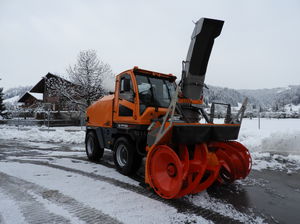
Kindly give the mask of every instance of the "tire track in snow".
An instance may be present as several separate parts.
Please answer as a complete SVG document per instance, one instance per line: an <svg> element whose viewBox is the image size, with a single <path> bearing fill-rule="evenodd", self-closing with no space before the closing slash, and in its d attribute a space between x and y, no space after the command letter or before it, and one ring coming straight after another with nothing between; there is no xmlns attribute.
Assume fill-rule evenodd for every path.
<svg viewBox="0 0 300 224"><path fill-rule="evenodd" d="M23 215L20 210L20 209L15 200L14 200L1 190L1 186L0 188L0 223L5 224L16 223L20 224L24 224L26 223Z"/></svg>
<svg viewBox="0 0 300 224"><path fill-rule="evenodd" d="M15 183L9 180L8 176L5 174L0 172L0 176L1 180L0 185L1 189L14 200L18 204L23 215L26 221L26 222L35 224L36 223L70 223L70 220L66 219L62 216L51 213L45 209L43 205L35 200L33 196L29 194L25 188L19 183Z"/></svg>
<svg viewBox="0 0 300 224"><path fill-rule="evenodd" d="M147 197L164 203L176 209L179 213L188 214L193 214L204 218L211 221L218 223L242 223L237 220L231 218L220 214L208 209L197 206L187 200L181 199L166 200L158 196L154 192L144 188L125 183L116 179L104 176L98 175L100 174L89 173L79 170L59 165L53 164L47 162L27 160L13 159L9 161L29 164L40 165L62 170L74 173L91 178L95 180L103 181L113 185L133 192Z"/></svg>
<svg viewBox="0 0 300 224"><path fill-rule="evenodd" d="M99 223L100 219L102 224L119 224L120 222L113 218L105 214L100 211L85 205L72 198L65 195L55 190L50 190L33 183L23 180L19 178L8 175L4 173L0 172L0 176L1 180L0 187L18 202L23 213L26 221L30 223L77 223L78 219L84 222L89 223ZM45 207L41 201L45 201L46 200L56 205L65 210L71 215L76 217L75 219L71 217L66 218L66 214L65 216L54 214L46 210L49 205ZM35 194L39 196L40 200L34 197ZM58 213L67 213L61 211Z"/></svg>

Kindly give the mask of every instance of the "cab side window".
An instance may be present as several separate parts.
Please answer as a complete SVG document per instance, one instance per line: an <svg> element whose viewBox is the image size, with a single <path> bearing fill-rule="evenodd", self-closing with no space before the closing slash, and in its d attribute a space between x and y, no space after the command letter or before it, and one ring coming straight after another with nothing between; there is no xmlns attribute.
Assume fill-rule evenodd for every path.
<svg viewBox="0 0 300 224"><path fill-rule="evenodd" d="M134 92L131 78L129 74L126 74L122 75L120 80L119 97L122 99L132 102L134 102Z"/></svg>

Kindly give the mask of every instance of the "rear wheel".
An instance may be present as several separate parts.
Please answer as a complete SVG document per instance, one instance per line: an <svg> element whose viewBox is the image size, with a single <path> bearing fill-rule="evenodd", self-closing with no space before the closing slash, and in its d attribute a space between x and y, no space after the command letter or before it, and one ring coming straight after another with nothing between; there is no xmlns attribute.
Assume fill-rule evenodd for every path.
<svg viewBox="0 0 300 224"><path fill-rule="evenodd" d="M135 148L135 146L131 140L125 137L119 137L116 141L114 145L114 150L113 156L115 165L117 170L121 173L125 175L128 175L133 173L137 171L140 166L142 159L142 158L137 152Z"/></svg>
<svg viewBox="0 0 300 224"><path fill-rule="evenodd" d="M96 135L95 132L91 131L87 133L86 138L85 144L86 148L86 152L88 159L92 161L96 161L102 158L104 151L104 150L102 147L101 149Z"/></svg>

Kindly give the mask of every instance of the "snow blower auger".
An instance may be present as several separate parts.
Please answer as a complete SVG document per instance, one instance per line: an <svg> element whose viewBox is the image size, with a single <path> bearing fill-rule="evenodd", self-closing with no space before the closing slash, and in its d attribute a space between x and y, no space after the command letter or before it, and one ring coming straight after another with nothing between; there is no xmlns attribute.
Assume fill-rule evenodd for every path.
<svg viewBox="0 0 300 224"><path fill-rule="evenodd" d="M237 139L247 102L247 97L236 115L231 114L231 104L217 103L212 103L209 114L207 113L203 104L203 91L206 69L215 38L220 35L224 21L203 18L196 22L186 60L182 64L182 78L177 86L175 82L176 78L173 74L165 74L141 69L137 67L123 72L116 77L115 92L111 95L105 96L90 106L87 111L86 153L90 160L98 160L103 156L104 148L113 150L113 158L117 170L124 175L129 175L136 172L140 166L142 158L146 156L145 181L157 194L166 199L178 198L185 195L199 193L215 183L222 184L245 178L251 170L251 157L247 149L241 144L235 141ZM215 124L214 121L216 104L227 108L224 124Z"/></svg>

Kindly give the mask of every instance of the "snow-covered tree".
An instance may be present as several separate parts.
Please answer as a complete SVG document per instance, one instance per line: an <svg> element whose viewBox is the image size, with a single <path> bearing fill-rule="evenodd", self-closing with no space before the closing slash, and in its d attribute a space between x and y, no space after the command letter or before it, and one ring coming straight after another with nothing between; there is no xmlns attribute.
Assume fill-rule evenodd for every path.
<svg viewBox="0 0 300 224"><path fill-rule="evenodd" d="M63 79L59 79L47 80L47 84L54 93L61 96L65 99L70 103L75 104L82 110L85 110L92 102L97 100L105 94L105 90L103 86L103 81L108 78L112 77L112 71L109 65L105 63L99 59L95 50L86 50L80 52L78 56L76 64L68 67L67 71L69 78L70 82Z"/></svg>
<svg viewBox="0 0 300 224"><path fill-rule="evenodd" d="M3 100L4 100L4 97L3 88L0 88L0 115L3 115L5 110L6 110Z"/></svg>

